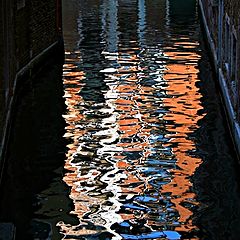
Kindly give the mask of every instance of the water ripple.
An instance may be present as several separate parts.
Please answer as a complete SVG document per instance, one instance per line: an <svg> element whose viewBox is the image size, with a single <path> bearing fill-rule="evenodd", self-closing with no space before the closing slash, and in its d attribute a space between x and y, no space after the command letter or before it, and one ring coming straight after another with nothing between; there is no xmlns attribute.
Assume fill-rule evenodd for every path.
<svg viewBox="0 0 240 240"><path fill-rule="evenodd" d="M195 151L195 143L188 135L198 129L198 122L203 116L199 90L196 86L198 79L199 44L196 36L197 32L191 31L174 36L169 27L165 10L167 6L162 10L163 18L161 24L157 24L146 11L151 10L154 4L139 1L138 9L134 3L125 5L119 1L103 1L97 6L91 1L86 4L80 4L79 29L80 38L77 51L67 52L64 70L64 81L67 110L65 117L67 124L65 137L70 140L65 167L68 171L63 180L71 187L70 195L75 207L72 212L79 218L80 226L73 226L63 222L58 223L66 239L180 239L183 233L195 233L198 229L192 222L192 210L198 206L190 179L201 162L197 156L189 153ZM156 7L162 6L163 2L157 1Z"/></svg>

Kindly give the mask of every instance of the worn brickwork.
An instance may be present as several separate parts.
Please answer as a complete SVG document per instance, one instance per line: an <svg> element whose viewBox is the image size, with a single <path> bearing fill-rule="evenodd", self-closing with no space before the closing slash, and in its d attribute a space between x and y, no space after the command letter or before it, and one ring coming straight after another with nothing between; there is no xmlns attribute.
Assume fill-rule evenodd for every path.
<svg viewBox="0 0 240 240"><path fill-rule="evenodd" d="M31 12L35 14L31 14L30 27L32 52L33 56L37 55L37 54L42 51L47 47L45 46L50 46L51 44L57 40L57 19L56 21L57 16L56 14L57 8L56 1L46 1L32 0L31 3Z"/></svg>
<svg viewBox="0 0 240 240"><path fill-rule="evenodd" d="M61 10L59 7L61 0L50 0L46 1L28 0L30 1L22 0L1 0L0 35L1 40L0 43L0 92L7 96L11 91L14 84L14 80L17 72L27 65L33 58L41 53L58 40L61 33L59 30L57 20L61 14ZM5 98L5 105L8 101ZM0 105L3 105L2 100Z"/></svg>
<svg viewBox="0 0 240 240"><path fill-rule="evenodd" d="M29 62L30 58L30 34L29 29L30 13L30 9L29 5L24 5L26 6L18 10L15 7L15 20L14 18L15 24L15 44L16 44L15 48L17 60L16 65L17 70L21 69L21 68Z"/></svg>
<svg viewBox="0 0 240 240"><path fill-rule="evenodd" d="M1 16L0 18L0 102L2 98L3 85L2 87L3 83L3 57L2 57L4 53L3 52L3 46L4 48L3 43L3 20ZM1 3L0 5L0 9L2 9ZM1 15L1 11L0 14ZM1 108L1 104L0 106Z"/></svg>
<svg viewBox="0 0 240 240"><path fill-rule="evenodd" d="M1 0L0 3L0 115L1 113L0 122L0 159L2 152L2 148L4 141L2 137L7 125L6 116L10 115L11 103L15 95L16 87L18 88L20 83L17 79L23 79L23 75L29 76L35 72L45 64L44 56L48 56L46 52L50 53L52 51L44 51L52 46L51 50L55 51L54 54L57 60L63 52L63 45L61 39L61 0L45 0L41 1L37 0ZM58 57L55 53L55 52L60 52ZM0 160L0 171L1 169L1 159ZM60 46L62 51L58 51ZM15 85L17 81L19 84Z"/></svg>
<svg viewBox="0 0 240 240"><path fill-rule="evenodd" d="M3 56L3 20L1 16L0 19L0 56ZM3 59L4 58L0 57L0 75L1 73L0 78L0 86L2 85L3 71ZM1 4L0 7L1 9Z"/></svg>
<svg viewBox="0 0 240 240"><path fill-rule="evenodd" d="M3 111L3 104L2 104L4 100L3 82L3 57L2 58L1 56L3 56L3 20L1 16L0 19L0 135L1 137L1 127ZM2 9L1 2L0 4L0 9ZM1 15L1 11L0 13Z"/></svg>
<svg viewBox="0 0 240 240"><path fill-rule="evenodd" d="M15 10L15 22L16 44L17 64L17 68L20 69L30 61L30 60L56 41L58 40L57 17L57 0L46 1L42 1L32 0L26 2L22 7L18 9L16 5Z"/></svg>
<svg viewBox="0 0 240 240"><path fill-rule="evenodd" d="M8 101L5 96L9 94L9 89L13 82L13 76L15 72L14 55L14 30L13 21L13 11L12 4L13 0L9 0L7 1L1 1L0 11L1 25L1 29L0 33L1 39L0 60L1 64L0 71L0 87L1 99L0 103L1 115L1 119L5 118L4 117L4 108ZM2 120L0 123L0 128L2 124Z"/></svg>

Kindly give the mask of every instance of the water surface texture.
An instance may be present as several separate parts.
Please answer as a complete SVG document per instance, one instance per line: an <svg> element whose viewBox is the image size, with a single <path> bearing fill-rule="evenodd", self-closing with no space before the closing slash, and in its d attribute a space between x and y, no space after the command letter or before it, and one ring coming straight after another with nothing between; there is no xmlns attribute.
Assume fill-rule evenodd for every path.
<svg viewBox="0 0 240 240"><path fill-rule="evenodd" d="M67 125L64 137L68 140L64 180L70 190L69 196L73 203L71 214L78 220L78 224L71 224L63 219L57 224L64 239L236 239L232 235L239 224L239 209L233 217L234 208L237 209L239 200L234 167L234 151L227 134L214 84L205 82L212 81L211 69L202 44L197 4L194 0L175 1L167 0L87 0L64 1L64 11L66 62L64 66L64 96L67 110L64 116ZM223 190L219 188L226 170L228 169L226 184ZM219 171L215 176L216 184L212 184L211 172ZM227 212L226 217L218 215L224 208ZM215 206L211 209L217 214L212 217L208 206ZM232 203L231 207L226 207L230 198ZM219 202L211 196L218 196ZM219 221L215 228L214 222Z"/></svg>

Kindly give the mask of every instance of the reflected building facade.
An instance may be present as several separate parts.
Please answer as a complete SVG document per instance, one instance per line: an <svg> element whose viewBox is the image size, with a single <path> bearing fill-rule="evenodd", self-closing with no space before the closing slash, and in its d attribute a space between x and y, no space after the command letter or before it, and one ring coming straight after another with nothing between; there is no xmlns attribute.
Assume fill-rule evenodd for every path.
<svg viewBox="0 0 240 240"><path fill-rule="evenodd" d="M175 32L170 28L178 28L178 22L174 22L174 13L182 25L187 15L174 11L177 3L170 1L160 0L152 2L143 0L117 1L89 2L85 8L82 2L78 19L80 30L79 55L78 64L66 64L65 81L66 86L65 94L69 111L65 117L68 124L65 137L71 139L65 168L70 172L65 175L64 180L71 188L71 195L76 208L71 212L79 218L80 225L71 226L66 223L59 223L62 234L81 236L96 234L111 239L121 239L127 236L167 238L170 233L178 239L181 234L190 234L198 228L191 221L192 214L191 207L197 204L189 179L202 161L198 158L192 157L189 153L195 149L194 141L188 140L188 135L197 129L197 121L203 117L196 112L201 109L198 90L195 85L197 81L198 43L196 39L190 39L191 34ZM101 93L101 99L89 99L90 87L96 80L98 83L92 96L96 97ZM197 16L194 8L192 16ZM191 6L197 7L194 0ZM194 25L188 27L193 31ZM74 58L68 61L75 62Z"/></svg>

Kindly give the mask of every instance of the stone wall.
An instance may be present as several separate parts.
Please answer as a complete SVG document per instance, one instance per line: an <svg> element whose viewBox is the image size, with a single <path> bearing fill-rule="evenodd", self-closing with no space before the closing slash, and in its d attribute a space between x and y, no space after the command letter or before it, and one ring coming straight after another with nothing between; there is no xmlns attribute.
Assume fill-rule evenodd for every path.
<svg viewBox="0 0 240 240"><path fill-rule="evenodd" d="M236 103L236 108L238 108L237 113L239 121L240 121L240 113L239 108L240 104L240 82L239 84L240 78L240 41L239 43L240 37L240 1L230 0L227 1L224 1L224 11L223 22L225 23L226 21L226 16L230 17L229 18L230 26L230 31L231 37L230 35L231 41L231 55L233 55L235 51L234 49L233 51L233 36L236 37L236 44L237 44L236 48L237 60L237 64L236 68L237 70L235 82L237 90L237 92L236 93L232 92L231 95L237 94L238 95L238 99ZM233 82L235 80L230 77L232 76L227 76L225 73L225 77L228 79L228 83L231 84L232 80ZM226 29L225 28L225 24L224 24L223 28L224 30L223 34L225 34ZM225 47L224 44L223 47Z"/></svg>
<svg viewBox="0 0 240 240"><path fill-rule="evenodd" d="M233 25L235 25L237 27L239 24L240 8L240 2L235 0L226 0L228 1L224 1L224 8L226 13L231 17Z"/></svg>
<svg viewBox="0 0 240 240"><path fill-rule="evenodd" d="M204 10L206 19L208 25L211 30L210 32L212 39L213 39L215 48L217 47L218 37L218 33L217 28L218 28L217 24L218 18L218 6L213 5L213 0L202 0Z"/></svg>
<svg viewBox="0 0 240 240"><path fill-rule="evenodd" d="M226 110L228 117L230 129L235 140L235 144L238 150L240 156L240 40L240 2L233 0L199 0L199 3L203 18L203 22L211 52L213 57L213 61L224 101Z"/></svg>
<svg viewBox="0 0 240 240"><path fill-rule="evenodd" d="M240 116L239 106L240 100L240 86L239 82L240 76L240 56L239 51L240 47L239 42L240 36L239 31L239 27L240 1L221 0L223 1L213 0L201 0L204 9L204 13L212 40L214 44L215 51L218 56L218 60L219 66L222 70L227 86L229 94L233 107L236 112L236 115ZM221 22L220 24L219 19Z"/></svg>

